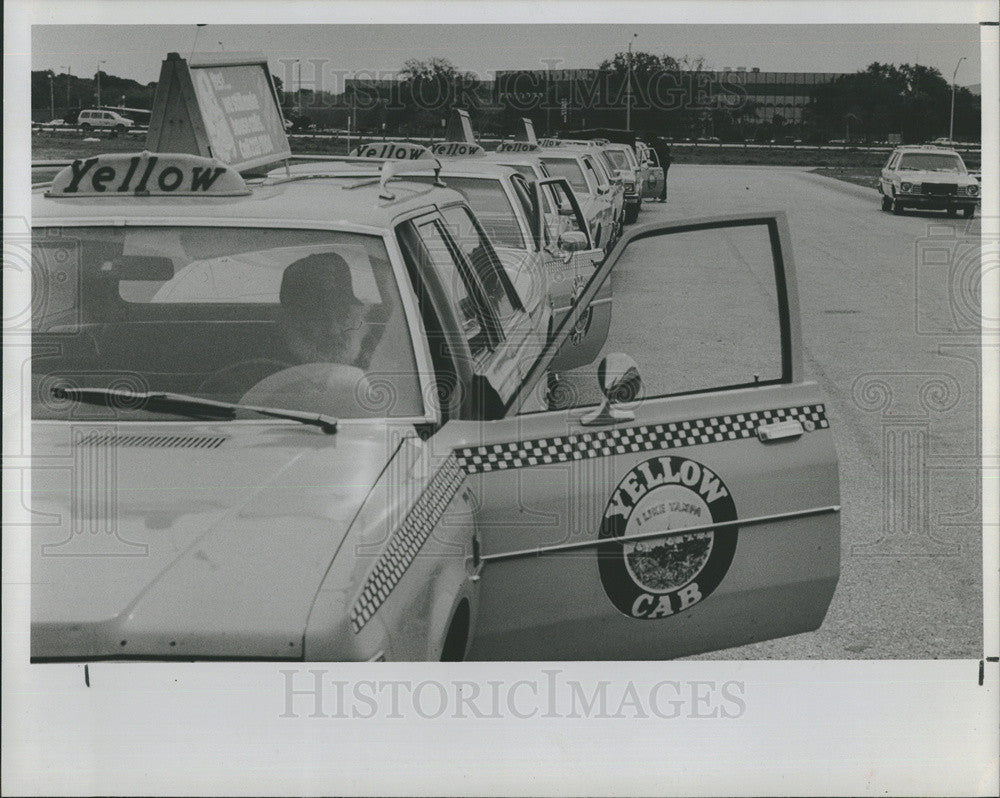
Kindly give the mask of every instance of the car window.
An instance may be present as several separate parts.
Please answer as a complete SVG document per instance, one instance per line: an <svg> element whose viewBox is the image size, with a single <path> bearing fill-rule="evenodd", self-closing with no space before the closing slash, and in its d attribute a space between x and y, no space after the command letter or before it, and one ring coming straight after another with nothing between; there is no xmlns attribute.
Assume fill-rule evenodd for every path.
<svg viewBox="0 0 1000 798"><path fill-rule="evenodd" d="M630 167L623 151L617 150L609 150L602 153L608 166L613 169L618 170L624 170Z"/></svg>
<svg viewBox="0 0 1000 798"><path fill-rule="evenodd" d="M471 275L463 273L465 266L457 254L447 242L444 232L438 221L434 220L417 225L416 229L426 257L433 266L452 306L458 314L458 320L473 357L477 356L489 348L489 340L470 288Z"/></svg>
<svg viewBox="0 0 1000 798"><path fill-rule="evenodd" d="M901 155L898 166L900 171L927 171L961 173L965 173L966 169L960 157L956 154L924 152L910 152Z"/></svg>
<svg viewBox="0 0 1000 798"><path fill-rule="evenodd" d="M575 158L542 158L543 162L547 167L550 177L564 177L568 180L575 191L586 193L592 193L593 189L589 186L580 166Z"/></svg>
<svg viewBox="0 0 1000 798"><path fill-rule="evenodd" d="M496 177L464 177L448 175L444 179L449 187L460 192L475 212L487 234L496 246L527 250L527 244L515 211L500 179ZM406 179L414 181L429 183L435 181L433 176L415 175Z"/></svg>
<svg viewBox="0 0 1000 798"><path fill-rule="evenodd" d="M602 400L597 378L598 365L604 355L621 351L636 359L642 379L642 396L647 398L778 382L790 377L787 331L787 309L783 307L784 278L779 264L775 263L772 245L777 246L777 227L765 223L720 225L649 236L631 242L607 279L614 279L614 309L627 308L627 312L611 312L609 334L602 352L591 364L561 373L559 387L552 395L556 407L578 407L596 404ZM592 306L579 324L586 326L599 306Z"/></svg>
<svg viewBox="0 0 1000 798"><path fill-rule="evenodd" d="M412 339L386 247L380 236L319 230L161 225L157 226L36 228L32 239L33 263L42 290L31 324L41 357L34 362L34 411L39 418L109 417L106 407L71 408L48 400L53 386L60 380L90 387L115 387L186 394L209 399L329 414L343 418L424 416Z"/></svg>
<svg viewBox="0 0 1000 798"><path fill-rule="evenodd" d="M588 180L593 182L596 187L607 187L607 182L600 170L589 156L584 156L583 160L585 171L588 176Z"/></svg>
<svg viewBox="0 0 1000 798"><path fill-rule="evenodd" d="M462 255L483 287L484 297L495 317L503 324L515 314L515 304L520 307L515 291L482 229L468 208L460 206L452 206L442 210L445 225Z"/></svg>

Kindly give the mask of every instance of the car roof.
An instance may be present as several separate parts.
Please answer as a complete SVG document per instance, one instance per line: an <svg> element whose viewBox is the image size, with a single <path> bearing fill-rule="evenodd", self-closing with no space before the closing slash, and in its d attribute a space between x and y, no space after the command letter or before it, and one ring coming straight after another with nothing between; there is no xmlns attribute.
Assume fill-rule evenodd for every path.
<svg viewBox="0 0 1000 798"><path fill-rule="evenodd" d="M290 166L289 171L293 177L300 177L304 175L346 175L355 173L359 175L370 175L378 172L385 161L372 158L368 164L362 159L318 161L311 161ZM480 156L451 158L447 157L439 157L442 176L482 176L496 178L519 174L511 167ZM267 177L271 178L285 173L283 167L271 171ZM434 173L435 164L428 158L427 174ZM409 160L408 164L415 163Z"/></svg>
<svg viewBox="0 0 1000 798"><path fill-rule="evenodd" d="M293 173L290 177L271 176L263 180L247 180L250 194L242 196L163 196L143 197L132 195L53 197L45 196L46 184L33 187L33 215L36 222L48 219L73 220L151 218L167 220L236 219L279 227L282 221L331 223L351 228L389 229L396 217L414 210L466 201L458 191L402 180L394 180L386 184L392 199L383 198L379 182L372 177Z"/></svg>
<svg viewBox="0 0 1000 798"><path fill-rule="evenodd" d="M490 159L497 163L524 165L538 165L543 151L505 152L499 152L493 151L486 154Z"/></svg>
<svg viewBox="0 0 1000 798"><path fill-rule="evenodd" d="M579 148L564 146L558 147L548 147L542 150L538 155L543 159L553 157L576 160L585 155L594 153L594 148Z"/></svg>
<svg viewBox="0 0 1000 798"><path fill-rule="evenodd" d="M926 145L905 145L897 146L895 152L935 152L939 153L960 155L954 148L938 145L928 144Z"/></svg>

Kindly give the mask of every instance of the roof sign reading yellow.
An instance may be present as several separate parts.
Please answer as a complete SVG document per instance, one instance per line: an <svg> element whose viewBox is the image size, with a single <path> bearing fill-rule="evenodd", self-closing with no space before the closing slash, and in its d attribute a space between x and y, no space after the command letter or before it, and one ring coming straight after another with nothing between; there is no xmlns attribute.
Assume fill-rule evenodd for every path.
<svg viewBox="0 0 1000 798"><path fill-rule="evenodd" d="M497 147L496 152L500 153L509 152L535 152L541 149L538 144L525 141L504 141Z"/></svg>
<svg viewBox="0 0 1000 798"><path fill-rule="evenodd" d="M124 195L145 196L243 196L250 193L243 179L236 171L217 160L184 154L157 154L144 152L133 154L113 154L75 160L56 175L45 195L53 197L120 197Z"/></svg>
<svg viewBox="0 0 1000 798"><path fill-rule="evenodd" d="M446 141L437 143L431 145L430 150L433 154L440 156L456 157L477 156L485 156L485 151L479 144L456 141Z"/></svg>
<svg viewBox="0 0 1000 798"><path fill-rule="evenodd" d="M349 153L349 157L391 160L415 160L421 158L433 158L432 153L425 147L421 145L403 142L380 142L382 143L364 144L357 147Z"/></svg>
<svg viewBox="0 0 1000 798"><path fill-rule="evenodd" d="M152 110L146 148L155 152L180 152L216 158L238 171L281 161L292 157L282 115L266 58L262 55L224 52L194 56L188 61L171 52L163 63Z"/></svg>

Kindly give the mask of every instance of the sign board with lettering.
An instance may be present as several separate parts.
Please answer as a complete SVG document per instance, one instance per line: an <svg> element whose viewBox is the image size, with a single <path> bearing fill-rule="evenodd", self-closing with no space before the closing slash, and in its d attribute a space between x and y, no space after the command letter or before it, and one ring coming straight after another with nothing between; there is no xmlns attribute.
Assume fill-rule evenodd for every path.
<svg viewBox="0 0 1000 798"><path fill-rule="evenodd" d="M430 150L434 155L453 157L476 156L485 156L485 150L478 144L461 141L447 141L435 143L431 145Z"/></svg>
<svg viewBox="0 0 1000 798"><path fill-rule="evenodd" d="M249 195L249 190L238 172L217 160L185 154L156 154L148 152L102 155L73 161L56 175L45 195L51 197L119 197L123 195L146 196L217 196L228 197Z"/></svg>
<svg viewBox="0 0 1000 798"><path fill-rule="evenodd" d="M541 150L538 144L525 141L506 141L498 145L495 151L499 153L508 152L535 152Z"/></svg>
<svg viewBox="0 0 1000 798"><path fill-rule="evenodd" d="M147 140L147 149L153 152L185 153L214 158L237 170L276 163L292 156L278 99L266 59L262 54L224 53L193 56L189 62L173 52L164 60L153 106Z"/></svg>
<svg viewBox="0 0 1000 798"><path fill-rule="evenodd" d="M433 158L432 152L422 145L406 142L378 142L380 143L363 144L358 146L349 153L349 157L394 160L405 160L428 159Z"/></svg>

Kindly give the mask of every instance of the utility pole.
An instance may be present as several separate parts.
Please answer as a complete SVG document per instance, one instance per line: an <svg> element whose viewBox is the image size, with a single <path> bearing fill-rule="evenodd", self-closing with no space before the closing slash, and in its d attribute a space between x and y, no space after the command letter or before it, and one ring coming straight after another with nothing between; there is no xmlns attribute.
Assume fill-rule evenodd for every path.
<svg viewBox="0 0 1000 798"><path fill-rule="evenodd" d="M106 64L106 60L99 60L97 67L96 83L97 93L97 108L100 109L101 107L101 65Z"/></svg>
<svg viewBox="0 0 1000 798"><path fill-rule="evenodd" d="M965 57L961 57L956 65L953 75L951 90L951 107L950 114L949 137L949 142L954 141L953 129L954 125L954 113L956 84L955 83L958 69L962 61L967 59Z"/></svg>
<svg viewBox="0 0 1000 798"><path fill-rule="evenodd" d="M49 70L48 77L50 85L50 104L51 116L54 120L55 116L54 95L54 73Z"/></svg>
<svg viewBox="0 0 1000 798"><path fill-rule="evenodd" d="M637 37L638 33L633 33L632 38L629 40L627 50L627 72L626 99L627 103L626 108L626 130L631 130L631 109L632 91L631 87L632 81L632 42Z"/></svg>
<svg viewBox="0 0 1000 798"><path fill-rule="evenodd" d="M301 101L301 61L295 58L295 62L298 67L298 74L296 96L296 104L297 112L300 116L302 112Z"/></svg>

